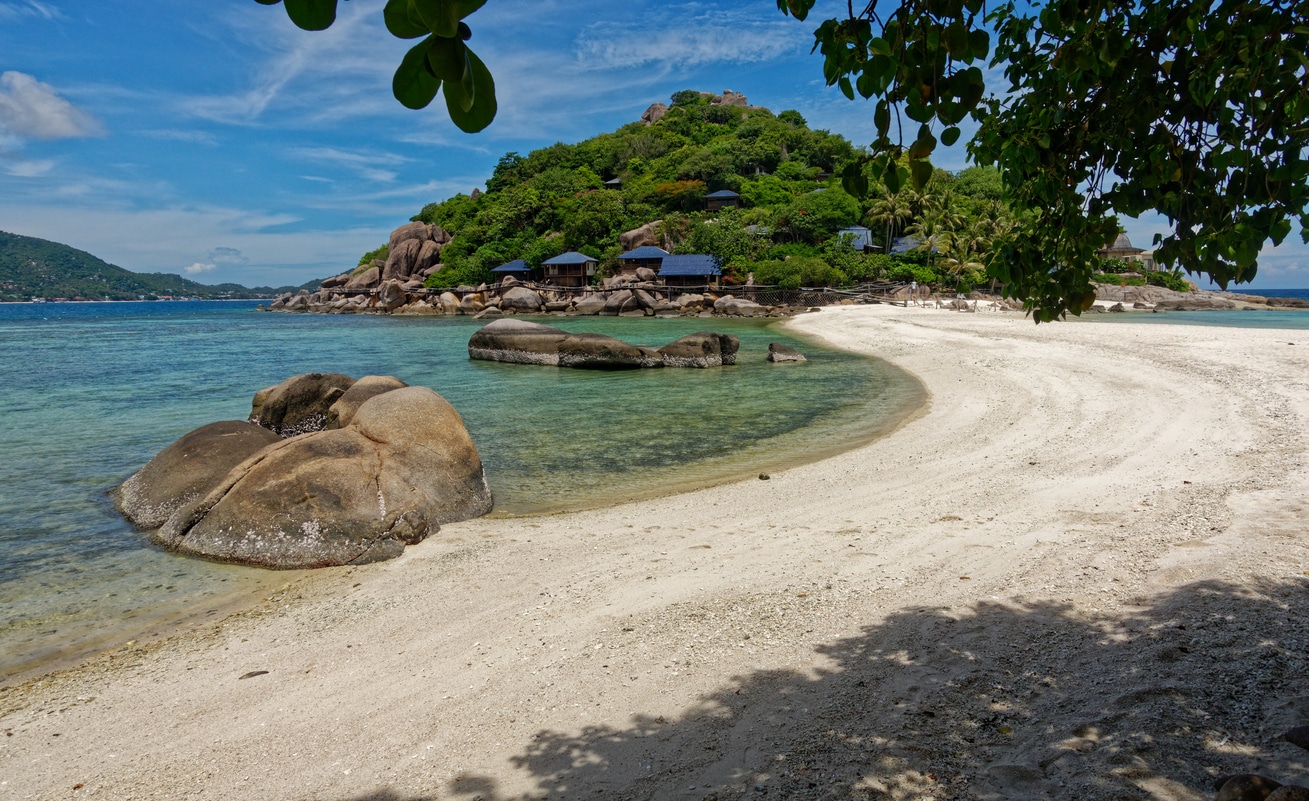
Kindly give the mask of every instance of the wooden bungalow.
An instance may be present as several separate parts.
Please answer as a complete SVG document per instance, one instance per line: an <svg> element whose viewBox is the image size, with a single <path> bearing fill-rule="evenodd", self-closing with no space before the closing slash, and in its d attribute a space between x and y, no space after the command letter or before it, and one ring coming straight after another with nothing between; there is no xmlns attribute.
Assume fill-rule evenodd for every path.
<svg viewBox="0 0 1309 801"><path fill-rule="evenodd" d="M705 207L707 211L716 211L726 208L738 208L741 204L741 198L739 194L730 190L723 189L713 192L704 196Z"/></svg>
<svg viewBox="0 0 1309 801"><path fill-rule="evenodd" d="M619 255L619 275L635 275L638 268L645 267L658 273L664 259L671 254L661 248L646 245Z"/></svg>
<svg viewBox="0 0 1309 801"><path fill-rule="evenodd" d="M598 259L575 251L571 251L546 260L542 263L545 282L560 286L586 286L595 274L598 266Z"/></svg>
<svg viewBox="0 0 1309 801"><path fill-rule="evenodd" d="M511 276L518 280L523 281L530 280L531 276L531 270L524 260L518 259L499 266L490 270L498 281L506 277Z"/></svg>
<svg viewBox="0 0 1309 801"><path fill-rule="evenodd" d="M705 254L691 254L687 255L669 255L663 258L658 275L666 286L675 287L706 286L718 286L721 279L721 269L716 258Z"/></svg>

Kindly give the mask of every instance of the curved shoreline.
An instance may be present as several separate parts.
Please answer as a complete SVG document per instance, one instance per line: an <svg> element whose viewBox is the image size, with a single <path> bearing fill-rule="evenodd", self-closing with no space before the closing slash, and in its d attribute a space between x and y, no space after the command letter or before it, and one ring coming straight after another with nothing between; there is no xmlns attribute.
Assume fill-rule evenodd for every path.
<svg viewBox="0 0 1309 801"><path fill-rule="evenodd" d="M932 396L931 409L870 444L760 480L590 511L539 517L481 519L451 526L394 562L318 575L225 622L2 692L0 770L17 796L55 797L74 785L112 796L287 797L535 797L543 793L616 797L814 797L837 786L898 797L1123 797L1128 791L1200 799L1213 771L1290 771L1297 756L1273 741L1300 701L1286 678L1304 674L1309 543L1303 532L1309 397L1309 357L1281 331L1064 324L1036 327L1022 317L875 306L830 310L789 323L839 346L882 357L919 376Z"/></svg>

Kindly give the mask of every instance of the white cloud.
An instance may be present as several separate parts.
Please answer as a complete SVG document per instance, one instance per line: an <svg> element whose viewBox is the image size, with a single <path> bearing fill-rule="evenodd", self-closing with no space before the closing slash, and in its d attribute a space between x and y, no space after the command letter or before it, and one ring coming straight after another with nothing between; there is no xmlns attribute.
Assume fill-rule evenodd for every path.
<svg viewBox="0 0 1309 801"><path fill-rule="evenodd" d="M20 20L24 18L30 18L46 20L58 20L65 19L63 13L53 6L33 0L26 0L22 2L0 2L0 20Z"/></svg>
<svg viewBox="0 0 1309 801"><path fill-rule="evenodd" d="M734 64L770 61L793 54L803 42L793 22L779 17L775 19L755 8L735 11L702 11L696 6L689 6L679 15L676 8L664 7L633 22L599 22L588 27L576 40L576 59L584 68L594 70L628 69L642 67L676 69L726 63Z"/></svg>
<svg viewBox="0 0 1309 801"><path fill-rule="evenodd" d="M0 161L5 173L16 177L27 178L41 177L49 173L56 163L52 160L33 160L16 159L7 161Z"/></svg>
<svg viewBox="0 0 1309 801"><path fill-rule="evenodd" d="M351 151L330 147L316 147L314 148L292 148L288 152L293 156L354 171L370 182L379 183L390 183L398 177L397 169L413 160L393 153L377 151L371 152Z"/></svg>
<svg viewBox="0 0 1309 801"><path fill-rule="evenodd" d="M212 263L205 263L197 262L183 268L183 272L188 275L197 275L211 271L215 269L216 265Z"/></svg>
<svg viewBox="0 0 1309 801"><path fill-rule="evenodd" d="M7 71L0 75L0 132L19 138L45 140L100 135L102 130L97 120L59 96L53 87L36 80L33 76L14 71Z"/></svg>

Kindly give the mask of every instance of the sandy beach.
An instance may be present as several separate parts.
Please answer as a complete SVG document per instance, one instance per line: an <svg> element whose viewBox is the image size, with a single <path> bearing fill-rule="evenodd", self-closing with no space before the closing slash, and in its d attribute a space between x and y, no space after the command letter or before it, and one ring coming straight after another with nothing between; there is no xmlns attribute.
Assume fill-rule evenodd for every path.
<svg viewBox="0 0 1309 801"><path fill-rule="evenodd" d="M1211 799L1216 776L1250 771L1309 785L1309 754L1277 739L1289 727L1309 723L1308 332L1077 322L1036 326L1020 315L881 306L830 308L789 322L792 330L895 363L919 377L931 395L927 406L888 437L832 458L755 480L600 510L542 517L487 518L452 525L391 563L323 571L275 593L257 608L181 635L123 647L69 670L0 691L0 799L320 799L327 801L470 799Z"/></svg>

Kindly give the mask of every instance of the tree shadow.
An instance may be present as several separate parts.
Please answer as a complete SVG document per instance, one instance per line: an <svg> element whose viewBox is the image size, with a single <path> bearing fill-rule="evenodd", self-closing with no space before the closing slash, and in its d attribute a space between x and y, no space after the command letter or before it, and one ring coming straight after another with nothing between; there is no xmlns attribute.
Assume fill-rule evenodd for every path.
<svg viewBox="0 0 1309 801"><path fill-rule="evenodd" d="M816 648L832 665L816 674L764 670L736 678L675 720L636 716L628 727L590 726L579 732L540 731L513 761L536 787L526 794L502 794L492 776L462 775L445 788L445 797L485 801L550 798L659 799L1079 799L1212 798L1217 777L1253 771L1291 782L1309 784L1309 755L1278 738L1286 730L1309 720L1309 579L1291 578L1247 586L1208 582L1185 586L1115 618L1060 603L1036 602L1020 606L980 603L964 612L927 608L904 610L852 637Z"/></svg>

